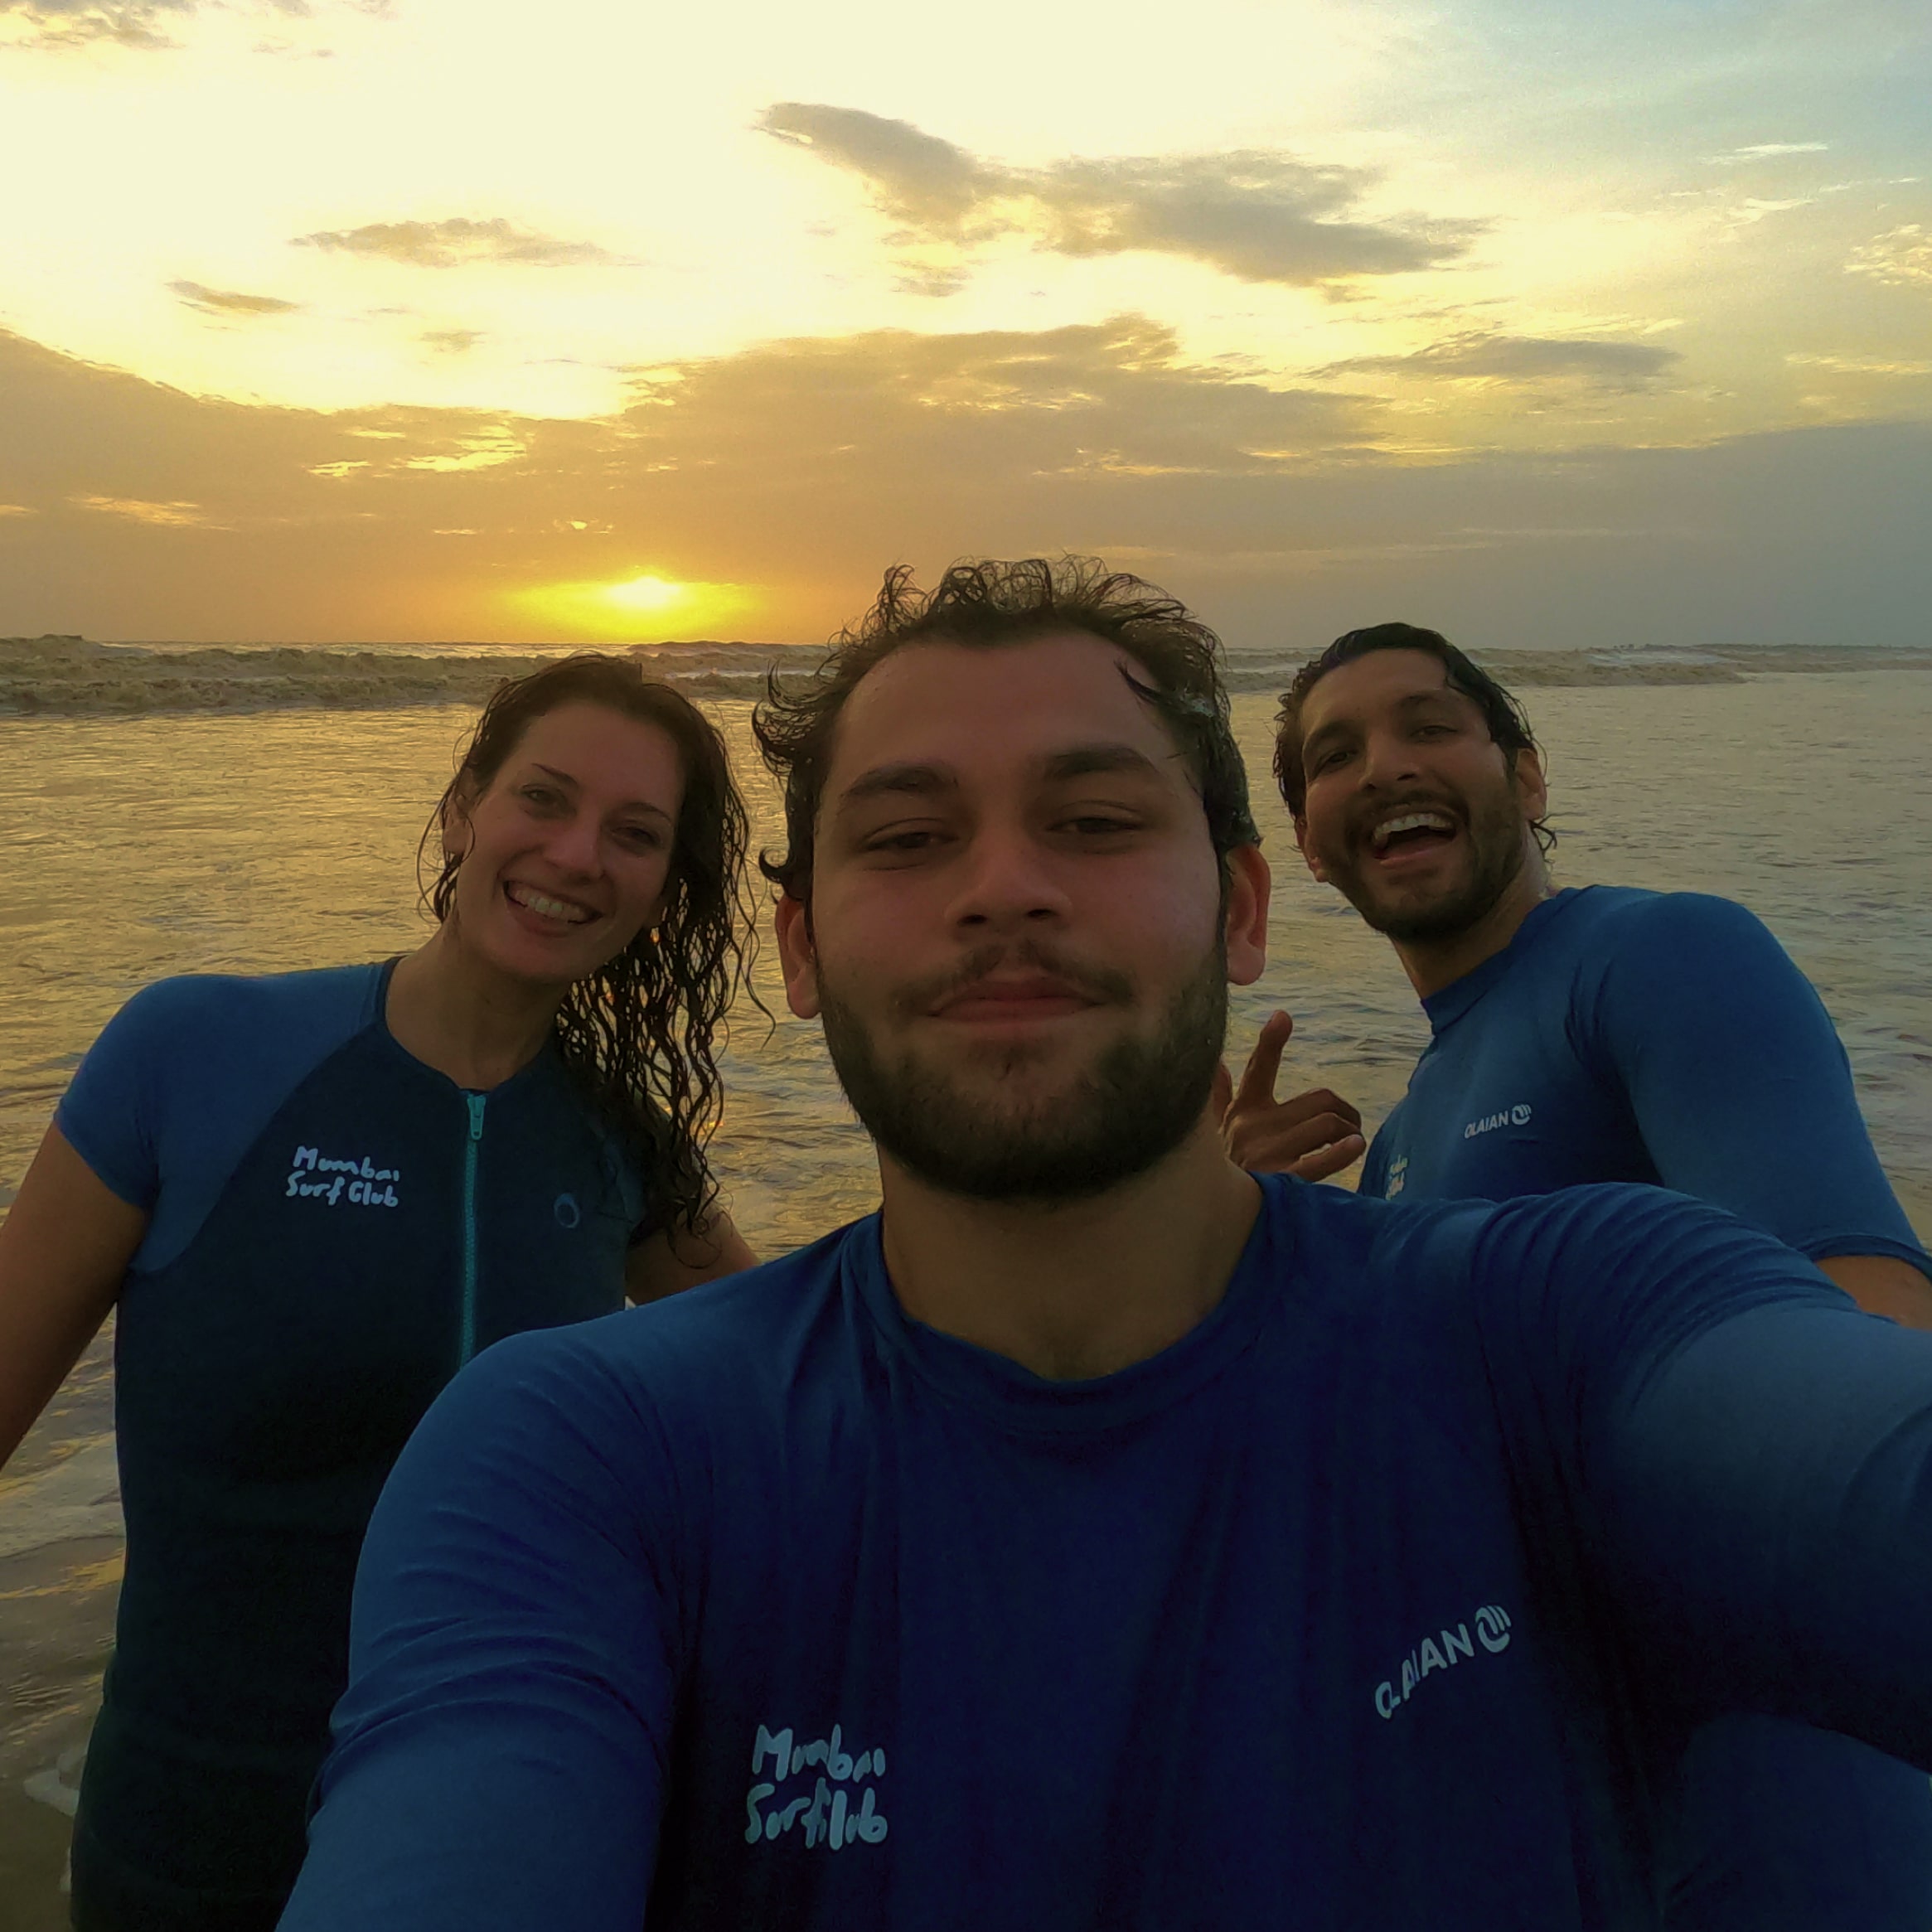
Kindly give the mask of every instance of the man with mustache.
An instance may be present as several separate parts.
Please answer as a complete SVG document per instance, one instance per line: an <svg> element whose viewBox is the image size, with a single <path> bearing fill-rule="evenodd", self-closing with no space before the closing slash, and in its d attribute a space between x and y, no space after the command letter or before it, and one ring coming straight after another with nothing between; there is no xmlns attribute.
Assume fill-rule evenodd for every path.
<svg viewBox="0 0 1932 1932"><path fill-rule="evenodd" d="M1300 672L1283 700L1275 768L1306 864L1392 942L1429 1015L1433 1037L1401 1102L1373 1140L1360 1189L1373 1197L1503 1200L1593 1180L1656 1182L1726 1207L1809 1256L1866 1308L1920 1327L1932 1325L1926 1261L1871 1150L1836 1033L1816 995L1762 925L1722 899L1597 887L1554 892L1546 865L1545 783L1526 717L1510 694L1437 632L1395 622L1348 633ZM1932 1920L1932 1794L1923 1775L1850 1740L1761 1717L1730 1717L1699 1730L1668 1794L1669 1922L1674 1931L1922 1932ZM1271 1021L1223 1124L1232 1155L1261 1172L1286 1167L1301 1153L1303 1102L1274 1103L1269 1090L1281 1035Z"/></svg>
<svg viewBox="0 0 1932 1932"><path fill-rule="evenodd" d="M956 565L928 596L899 574L805 688L772 692L758 725L786 800L777 933L792 1012L821 1019L840 1080L878 1144L884 1210L771 1266L618 1319L493 1348L462 1375L407 1451L365 1548L350 1687L287 1932L765 1928L1136 1932L1625 1927L1650 1921L1657 1857L1651 1780L1707 1701L1794 1711L1932 1762L1932 1340L1859 1315L1789 1251L1691 1202L1631 1188L1503 1206L1392 1206L1242 1172L1226 1160L1209 1096L1223 1043L1226 987L1261 972L1268 891L1209 633L1152 588L1078 560Z"/></svg>

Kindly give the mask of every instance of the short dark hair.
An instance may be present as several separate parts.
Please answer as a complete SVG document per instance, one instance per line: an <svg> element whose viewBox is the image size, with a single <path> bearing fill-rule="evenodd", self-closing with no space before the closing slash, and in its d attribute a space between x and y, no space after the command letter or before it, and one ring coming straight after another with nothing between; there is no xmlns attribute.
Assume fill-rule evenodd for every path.
<svg viewBox="0 0 1932 1932"><path fill-rule="evenodd" d="M462 811L488 790L531 724L568 703L588 703L662 729L677 749L684 785L663 901L654 925L564 995L553 1029L564 1062L641 1165L646 1189L646 1220L672 1232L700 1232L710 1218L717 1192L705 1149L720 1106L717 1039L746 971L753 929L743 892L748 825L720 732L684 695L630 659L583 651L496 686L462 748L456 772L429 820L419 849L419 875L427 855L441 854L423 894L439 922L449 915L462 856L441 846L446 813Z"/></svg>
<svg viewBox="0 0 1932 1932"><path fill-rule="evenodd" d="M988 647L1025 642L1061 629L1083 632L1118 646L1148 674L1148 683L1128 675L1130 688L1161 716L1199 791L1216 856L1259 841L1250 810L1245 769L1232 735L1218 638L1177 601L1136 576L1108 572L1097 559L1070 556L1055 559L977 560L954 563L929 593L913 584L911 566L898 565L886 573L879 598L859 622L839 632L812 677L800 688L787 688L774 671L753 721L761 753L782 788L787 845L783 855L762 854L759 867L788 897L809 902L816 821L839 718L855 687L883 660L904 645L930 640Z"/></svg>
<svg viewBox="0 0 1932 1932"><path fill-rule="evenodd" d="M1512 762L1521 750L1537 751L1526 712L1512 693L1439 632L1393 621L1347 632L1299 670L1280 701L1273 766L1279 789L1291 814L1300 818L1305 805L1306 779L1301 760L1300 715L1312 689L1329 672L1378 650L1409 650L1431 656L1444 666L1447 685L1477 705L1492 739ZM1531 830L1545 855L1553 849L1557 837L1543 819L1532 821Z"/></svg>

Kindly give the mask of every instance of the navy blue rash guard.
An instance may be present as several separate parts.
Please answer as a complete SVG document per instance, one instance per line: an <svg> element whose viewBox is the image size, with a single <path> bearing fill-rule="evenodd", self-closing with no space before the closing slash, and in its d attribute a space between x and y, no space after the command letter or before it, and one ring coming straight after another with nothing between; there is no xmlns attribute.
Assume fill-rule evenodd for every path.
<svg viewBox="0 0 1932 1932"><path fill-rule="evenodd" d="M285 1932L1501 1932L1652 1925L1656 1784L1689 1726L1717 1708L1760 1706L1860 1730L1932 1764L1932 1339L1864 1315L1788 1250L1705 1206L1650 1189L1591 1189L1532 1203L1396 1207L1276 1179L1222 1304L1174 1347L1113 1377L1058 1384L906 1319L885 1277L876 1218L763 1268L600 1323L501 1344L459 1376L408 1446L375 1513L358 1580L350 1683Z"/></svg>
<svg viewBox="0 0 1932 1932"><path fill-rule="evenodd" d="M191 978L159 983L130 1000L86 1057L57 1113L56 1126L111 1191L151 1216L119 1298L116 1333L116 1425L128 1543L115 1649L85 1775L75 1842L76 1906L102 1923L210 1928L272 1908L300 1864L306 1800L346 1672L349 1597L361 1533L390 1465L430 1401L476 1348L516 1331L606 1315L622 1305L625 1261L642 1212L639 1181L552 1050L487 1094L467 1092L400 1048L381 1019L390 969L375 966L259 979Z"/></svg>
<svg viewBox="0 0 1932 1932"><path fill-rule="evenodd" d="M1393 1198L1507 1199L1593 1180L1657 1182L1725 1207L1810 1257L1881 1254L1932 1271L1880 1167L1858 1109L1843 1048L1817 995L1760 922L1741 906L1717 898L1598 887L1560 893L1531 911L1511 946L1424 1002L1434 1035L1402 1101L1374 1139L1361 1191ZM1852 1741L1760 1718L1736 1718L1714 1725L1692 1741L1672 1813L1673 1932L1925 1932L1932 1924L1932 1790L1924 1778Z"/></svg>

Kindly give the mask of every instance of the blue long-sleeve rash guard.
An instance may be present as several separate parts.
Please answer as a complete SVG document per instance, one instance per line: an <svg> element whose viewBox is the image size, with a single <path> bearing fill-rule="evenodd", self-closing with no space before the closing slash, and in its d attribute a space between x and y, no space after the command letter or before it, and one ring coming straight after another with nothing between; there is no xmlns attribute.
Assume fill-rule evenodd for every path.
<svg viewBox="0 0 1932 1932"><path fill-rule="evenodd" d="M106 1186L150 1218L119 1295L115 1342L117 1436L128 1546L114 1654L87 1765L76 1838L77 1884L117 1901L117 1922L206 1926L225 1908L285 1892L301 1860L306 1799L346 1670L348 1602L361 1533L395 1455L434 1396L476 1347L523 1329L606 1315L622 1305L626 1257L642 1212L641 1179L552 1050L487 1094L467 1093L398 1045L382 1019L389 968L375 965L260 978L196 977L161 981L128 1003L82 1062L56 1125Z"/></svg>
<svg viewBox="0 0 1932 1932"><path fill-rule="evenodd" d="M1932 1765L1932 1339L1864 1315L1787 1250L1697 1203L1617 1187L1513 1204L1395 1207L1276 1179L1221 1305L1172 1349L1104 1380L1058 1384L906 1319L886 1279L875 1219L745 1276L603 1322L499 1345L458 1377L408 1447L376 1512L357 1585L352 1673L286 1932L635 1931L934 1932L1213 1932L1624 1928L1654 1923L1656 1789L1688 1727L1716 1710L1756 1707L1845 1726Z"/></svg>
<svg viewBox="0 0 1932 1932"><path fill-rule="evenodd" d="M1932 1271L1879 1165L1858 1109L1843 1049L1818 997L1762 924L1741 906L1714 897L1598 887L1558 893L1532 911L1511 946L1425 1002L1433 1039L1368 1154L1361 1188L1371 1196L1502 1200L1595 1180L1653 1181L1726 1207L1809 1257L1885 1255ZM1932 1793L1923 1777L1846 1739L1760 1718L1735 1718L1707 1727L1691 1741L1670 1811L1673 1932L1924 1932L1932 1923Z"/></svg>
<svg viewBox="0 0 1932 1932"><path fill-rule="evenodd" d="M1510 946L1423 1002L1433 1035L1401 1101L1378 1133L1364 1166L1362 1192L1389 1198L1505 1199L1576 1184L1622 1179L1660 1184L1724 1207L1812 1258L1851 1254L1889 1255L1932 1272L1877 1160L1859 1111L1843 1048L1818 995L1761 922L1739 904L1704 895L1595 886L1558 893L1532 909Z"/></svg>

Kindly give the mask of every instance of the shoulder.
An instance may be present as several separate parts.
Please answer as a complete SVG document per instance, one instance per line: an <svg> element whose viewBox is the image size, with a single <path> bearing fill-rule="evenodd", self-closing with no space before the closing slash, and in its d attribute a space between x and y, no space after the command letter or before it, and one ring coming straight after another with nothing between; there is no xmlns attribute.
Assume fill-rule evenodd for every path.
<svg viewBox="0 0 1932 1932"><path fill-rule="evenodd" d="M590 1321L512 1335L487 1350L458 1378L561 1392L599 1390L607 1399L651 1414L675 1436L695 1433L707 1439L778 1411L782 1394L840 1373L849 1357L855 1311L847 1292L847 1248L866 1223L838 1231L791 1255L646 1305Z"/></svg>
<svg viewBox="0 0 1932 1932"><path fill-rule="evenodd" d="M1354 1294L1368 1305L1393 1295L1417 1315L1433 1305L1485 1331L1542 1334L1554 1344L1615 1349L1638 1339L1654 1345L1771 1300L1839 1300L1836 1291L1788 1247L1720 1208L1656 1186L1601 1183L1501 1202L1390 1202L1359 1199L1333 1189L1305 1188L1295 1205L1300 1247L1339 1306Z"/></svg>
<svg viewBox="0 0 1932 1932"><path fill-rule="evenodd" d="M273 976L186 975L154 982L130 998L104 1030L101 1039L138 1046L153 1042L178 1052L252 1034L285 1040L289 1029L327 1034L351 1032L374 1018L384 968L371 964Z"/></svg>
<svg viewBox="0 0 1932 1932"><path fill-rule="evenodd" d="M1782 954L1782 949L1760 919L1743 905L1720 896L1696 893L1661 893L1625 888L1591 888L1578 896L1597 941L1616 955L1648 959L1663 965L1693 963L1702 957L1726 957L1741 951Z"/></svg>

